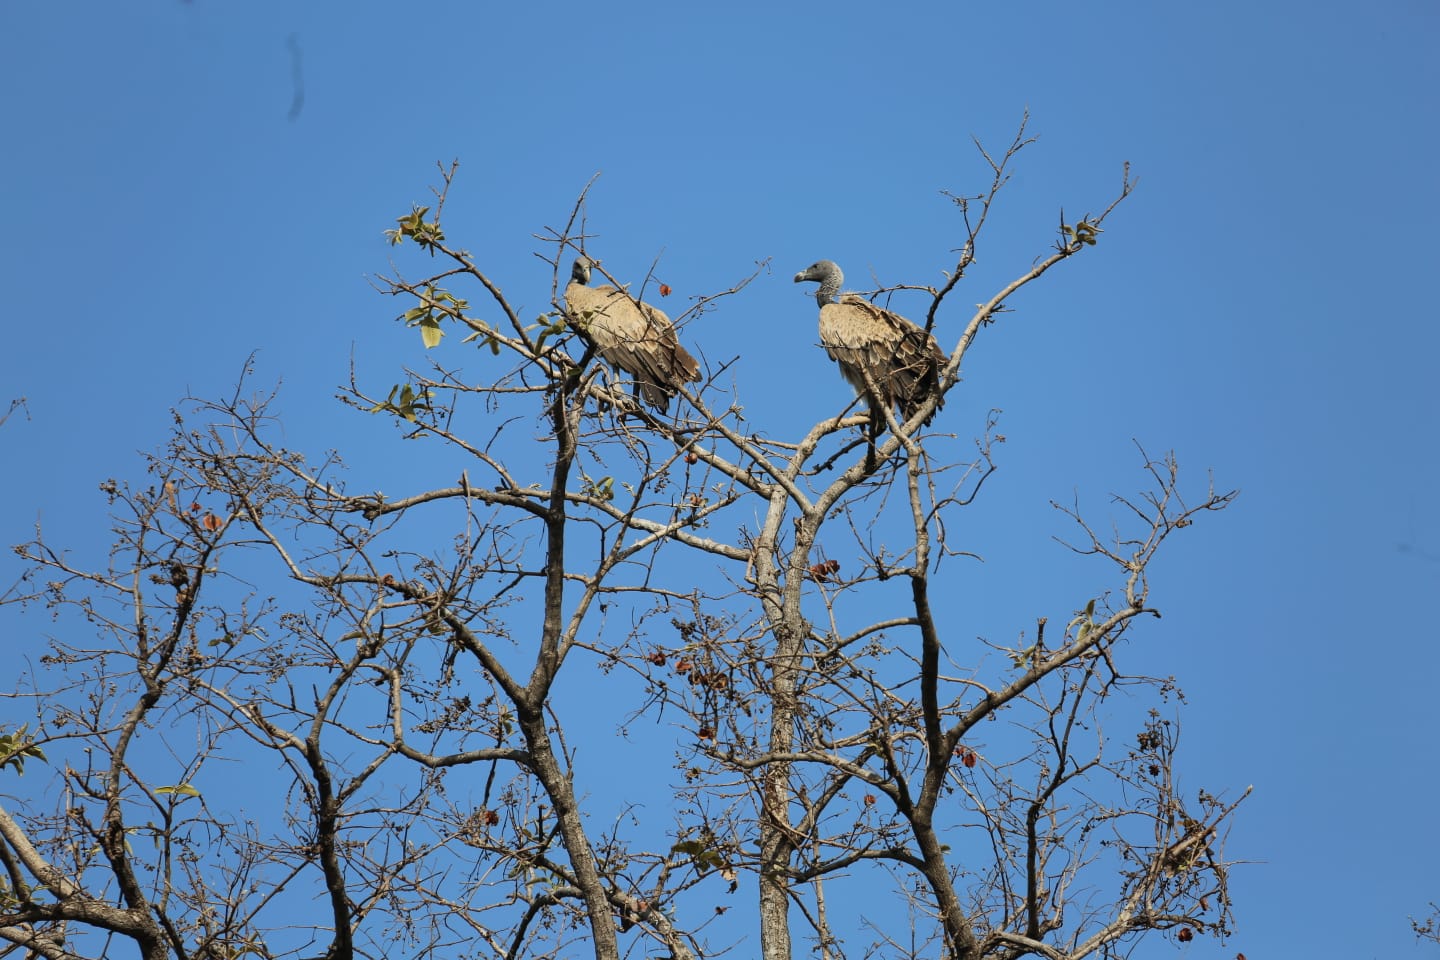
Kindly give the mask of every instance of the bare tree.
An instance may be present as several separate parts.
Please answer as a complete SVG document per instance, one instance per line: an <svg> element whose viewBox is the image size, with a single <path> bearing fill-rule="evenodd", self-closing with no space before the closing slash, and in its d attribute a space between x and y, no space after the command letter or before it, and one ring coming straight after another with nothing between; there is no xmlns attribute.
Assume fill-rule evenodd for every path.
<svg viewBox="0 0 1440 960"><path fill-rule="evenodd" d="M26 407L26 398L22 396L11 400L8 407L3 414L0 414L0 425L2 427L17 410L26 411L28 416L28 411Z"/></svg>
<svg viewBox="0 0 1440 960"><path fill-rule="evenodd" d="M19 549L29 569L3 601L43 606L57 621L48 655L9 694L34 717L1 741L0 941L48 959L108 956L127 940L146 958L489 956L713 956L754 935L765 958L870 956L981 958L1122 956L1141 935L1227 934L1231 917L1223 839L1239 799L1177 787L1178 694L1172 682L1127 672L1125 649L1157 611L1146 571L1169 538L1234 497L1211 486L1186 494L1175 458L1141 455L1142 492L1117 499L1112 533L1101 533L1076 504L1058 506L1075 532L1070 548L1099 564L1063 626L1042 616L1014 642L962 642L931 601L935 578L968 555L958 524L996 469L996 417L975 440L922 427L957 383L967 349L1020 290L1093 245L1132 181L1099 214L1061 223L1051 248L977 307L954 338L938 389L901 423L890 409L872 456L863 404L783 441L755 429L716 362L670 415L643 406L598 359L560 295L567 265L587 244L584 192L565 223L537 238L552 270L551 310L528 321L478 260L446 237L441 218L456 168L447 168L433 203L400 218L391 239L422 254L423 273L380 278L430 346L456 330L482 350L484 375L440 362L379 393L352 379L341 398L354 410L391 420L415 445L415 488L386 494L352 482L338 454L311 457L276 443L273 396L252 393L249 369L230 398L186 401L143 486L107 481L116 541L107 565L84 564L37 536ZM962 229L958 258L929 296L925 327L933 330L975 257L994 202L1027 140L1023 125L978 196L953 196ZM692 302L678 326L742 293L752 276ZM622 754L597 748L597 732L629 743ZM650 277L628 291L635 298L664 291ZM15 776L38 768L58 773L42 784ZM426 469L457 479L421 485Z"/></svg>

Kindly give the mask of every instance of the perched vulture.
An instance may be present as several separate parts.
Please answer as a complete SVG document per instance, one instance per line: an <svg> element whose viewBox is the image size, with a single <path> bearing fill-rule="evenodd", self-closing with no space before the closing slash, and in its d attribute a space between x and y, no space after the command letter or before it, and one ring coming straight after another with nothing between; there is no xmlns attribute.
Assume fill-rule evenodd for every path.
<svg viewBox="0 0 1440 960"><path fill-rule="evenodd" d="M817 281L821 284L815 296L820 307L819 330L822 346L860 397L866 398L870 406L872 436L885 427L883 409L899 406L902 421L908 420L939 386L939 372L947 361L934 337L904 317L883 309L854 294L839 295L844 274L836 263L822 259L794 276L794 282ZM867 384L867 376L876 393Z"/></svg>
<svg viewBox="0 0 1440 960"><path fill-rule="evenodd" d="M628 292L609 285L588 287L594 261L583 254L573 262L571 279L564 292L571 324L593 344L601 356L614 367L633 377L637 390L648 404L662 412L683 383L700 380L698 363L680 344L670 318L661 310L631 297Z"/></svg>

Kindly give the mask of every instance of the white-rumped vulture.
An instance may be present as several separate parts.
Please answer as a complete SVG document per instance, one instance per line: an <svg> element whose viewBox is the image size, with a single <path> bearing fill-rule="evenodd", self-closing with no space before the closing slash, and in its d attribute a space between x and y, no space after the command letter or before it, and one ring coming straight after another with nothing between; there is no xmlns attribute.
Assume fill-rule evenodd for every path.
<svg viewBox="0 0 1440 960"><path fill-rule="evenodd" d="M902 421L909 420L928 397L939 390L939 373L947 361L934 337L906 318L879 307L855 294L839 294L844 274L835 262L822 259L794 276L794 282L818 281L819 331L822 345L855 391L869 402L872 436L885 427L883 409L900 407Z"/></svg>
<svg viewBox="0 0 1440 960"><path fill-rule="evenodd" d="M571 325L594 345L596 350L609 364L633 378L638 392L649 405L663 413L683 383L700 380L698 362L680 344L671 320L664 312L611 285L588 287L594 261L583 254L573 262L571 279L564 292Z"/></svg>

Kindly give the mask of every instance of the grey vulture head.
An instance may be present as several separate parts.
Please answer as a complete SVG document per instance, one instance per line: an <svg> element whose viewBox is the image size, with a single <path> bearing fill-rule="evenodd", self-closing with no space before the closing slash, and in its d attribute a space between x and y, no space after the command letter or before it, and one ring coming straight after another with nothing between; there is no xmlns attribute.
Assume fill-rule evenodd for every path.
<svg viewBox="0 0 1440 960"><path fill-rule="evenodd" d="M571 279L564 292L570 325L586 338L612 367L631 376L639 393L649 405L663 413L682 384L700 380L698 362L680 344L671 320L664 312L611 285L589 286L594 260L582 254L572 265Z"/></svg>
<svg viewBox="0 0 1440 960"><path fill-rule="evenodd" d="M934 337L909 320L853 294L840 295L843 273L835 262L822 259L794 276L794 282L816 281L821 284L815 295L820 308L819 329L822 346L857 393L871 404L872 431L878 433L884 423L883 409L900 407L902 421L910 419L924 401L939 389L939 373L947 361Z"/></svg>

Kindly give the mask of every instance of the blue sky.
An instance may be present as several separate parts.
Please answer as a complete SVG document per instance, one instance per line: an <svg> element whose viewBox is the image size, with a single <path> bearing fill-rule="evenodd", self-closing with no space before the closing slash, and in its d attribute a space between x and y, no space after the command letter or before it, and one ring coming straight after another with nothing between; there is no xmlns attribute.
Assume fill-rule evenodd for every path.
<svg viewBox="0 0 1440 960"><path fill-rule="evenodd" d="M1094 249L1011 302L1016 312L980 335L945 412L949 429L979 431L986 409L1003 408L1003 466L985 494L1015 525L979 535L988 566L960 589L984 598L993 568L1034 570L978 617L1002 638L1073 595L1050 498L1108 510L1110 495L1142 484L1135 444L1176 452L1191 479L1243 490L1237 506L1180 537L1155 571L1164 627L1135 652L1144 669L1178 676L1186 695L1183 776L1214 790L1256 786L1229 839L1229 853L1256 862L1236 875L1237 933L1228 946L1195 942L1186 956L1421 956L1406 921L1438 899L1434 690L1440 663L1432 606L1440 581L1434 268L1440 8L1431 2L1212 4L860 4L236 4L151 2L0 6L0 84L6 145L0 160L7 226L0 263L0 402L28 400L0 431L0 541L18 543L42 520L51 539L98 555L104 544L100 479L139 476L137 451L161 444L178 398L225 393L253 350L260 383L281 380L287 442L300 447L353 446L356 469L387 469L358 442L369 428L330 400L350 364L387 385L424 351L366 279L389 268L383 231L435 182L435 161L461 160L447 225L532 313L547 308L549 277L531 234L562 223L577 193L598 170L588 212L608 269L637 277L660 255L659 275L682 295L723 289L769 257L773 266L739 300L687 329L687 339L713 363L732 357L749 412L784 431L831 413L846 389L815 347L814 307L789 276L820 256L842 262L855 285L938 282L962 236L944 191L976 193L988 179L970 138L1003 150L1027 107L1038 142L1023 152L961 304L981 299L1043 252L1059 215L1101 210L1118 188L1124 160L1141 180ZM6 617L6 647L36 648L41 627ZM301 54L304 102L295 118L292 41ZM1137 955L1171 955L1158 938Z"/></svg>

